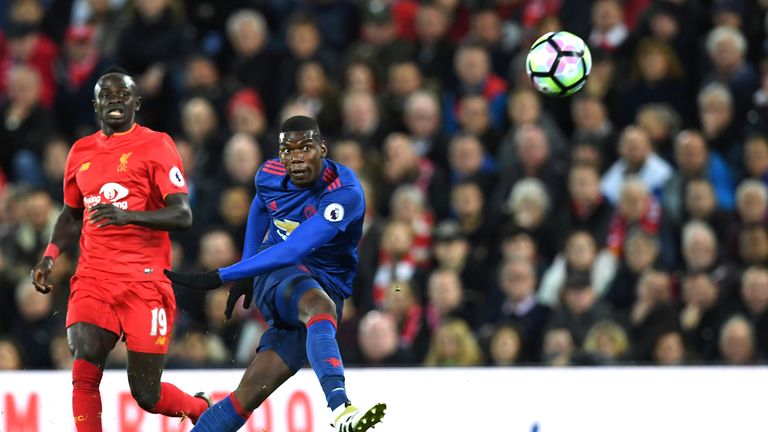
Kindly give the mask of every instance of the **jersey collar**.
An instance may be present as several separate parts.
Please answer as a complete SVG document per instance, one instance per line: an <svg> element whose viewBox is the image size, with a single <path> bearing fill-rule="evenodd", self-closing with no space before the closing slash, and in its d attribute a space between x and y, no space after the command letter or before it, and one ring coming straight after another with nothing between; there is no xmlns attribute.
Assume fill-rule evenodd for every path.
<svg viewBox="0 0 768 432"><path fill-rule="evenodd" d="M112 135L108 136L101 131L99 133L101 138L103 139L107 139L115 137L125 136L130 134L136 130L138 126L138 123L134 122L130 129L124 132L114 132Z"/></svg>

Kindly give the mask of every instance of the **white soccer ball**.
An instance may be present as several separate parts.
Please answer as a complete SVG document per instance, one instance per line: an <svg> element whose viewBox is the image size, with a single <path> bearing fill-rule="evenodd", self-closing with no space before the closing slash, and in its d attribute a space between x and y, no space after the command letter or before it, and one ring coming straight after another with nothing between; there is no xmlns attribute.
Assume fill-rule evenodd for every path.
<svg viewBox="0 0 768 432"><path fill-rule="evenodd" d="M547 95L560 97L572 95L578 91L585 85L591 69L592 63L591 55L588 47L582 39L571 33L564 31L546 33L534 42L526 58L526 71L534 86L537 90Z"/></svg>

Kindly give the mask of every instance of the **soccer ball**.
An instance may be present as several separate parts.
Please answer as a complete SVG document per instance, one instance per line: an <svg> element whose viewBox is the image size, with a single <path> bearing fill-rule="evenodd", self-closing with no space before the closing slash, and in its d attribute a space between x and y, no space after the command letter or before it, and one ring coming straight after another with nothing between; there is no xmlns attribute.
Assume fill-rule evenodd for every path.
<svg viewBox="0 0 768 432"><path fill-rule="evenodd" d="M571 33L564 31L546 33L534 42L526 58L526 71L535 88L544 94L561 97L572 95L581 89L585 84L591 69L592 61L589 49L582 39Z"/></svg>

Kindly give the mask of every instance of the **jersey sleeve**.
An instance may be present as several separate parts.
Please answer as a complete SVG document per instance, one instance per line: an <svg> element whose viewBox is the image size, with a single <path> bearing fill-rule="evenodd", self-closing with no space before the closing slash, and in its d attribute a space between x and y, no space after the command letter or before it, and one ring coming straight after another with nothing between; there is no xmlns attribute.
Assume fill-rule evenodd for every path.
<svg viewBox="0 0 768 432"><path fill-rule="evenodd" d="M73 208L84 208L83 197L76 180L76 175L80 168L78 161L76 147L74 145L68 154L66 162L63 183L63 200L66 205Z"/></svg>
<svg viewBox="0 0 768 432"><path fill-rule="evenodd" d="M188 193L186 182L184 177L182 163L174 142L167 134L161 134L161 143L152 150L153 154L150 170L150 174L161 193L164 199L168 195L176 193Z"/></svg>
<svg viewBox="0 0 768 432"><path fill-rule="evenodd" d="M270 217L266 207L257 194L253 200L249 211L249 215L247 221L243 253L243 260L256 254L259 248L262 243L270 222Z"/></svg>
<svg viewBox="0 0 768 432"><path fill-rule="evenodd" d="M318 213L327 222L339 231L345 231L349 224L363 215L365 211L365 201L362 193L360 189L353 186L349 186L332 190L323 194L320 199Z"/></svg>

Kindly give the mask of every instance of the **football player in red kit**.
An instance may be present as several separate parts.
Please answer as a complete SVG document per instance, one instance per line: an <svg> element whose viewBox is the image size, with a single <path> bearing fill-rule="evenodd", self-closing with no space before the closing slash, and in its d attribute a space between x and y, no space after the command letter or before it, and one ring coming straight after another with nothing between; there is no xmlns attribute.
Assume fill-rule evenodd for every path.
<svg viewBox="0 0 768 432"><path fill-rule="evenodd" d="M94 88L94 108L102 129L75 142L68 156L64 181L64 207L57 220L48 246L41 261L32 269L33 283L38 291L47 294L54 288L47 278L59 252L69 249L79 237L80 255L76 271L72 279L66 322L69 347L74 357L72 409L77 432L102 431L99 386L107 356L121 336L125 338L128 354L127 370L130 389L139 406L149 412L177 417L188 416L194 423L210 403L205 394L188 395L173 385L160 380L171 334L175 312L175 299L170 282L162 271L170 267L170 243L168 231L191 227L192 216L180 158L171 137L134 123L140 103L134 78L120 72L111 72L102 76Z"/></svg>

